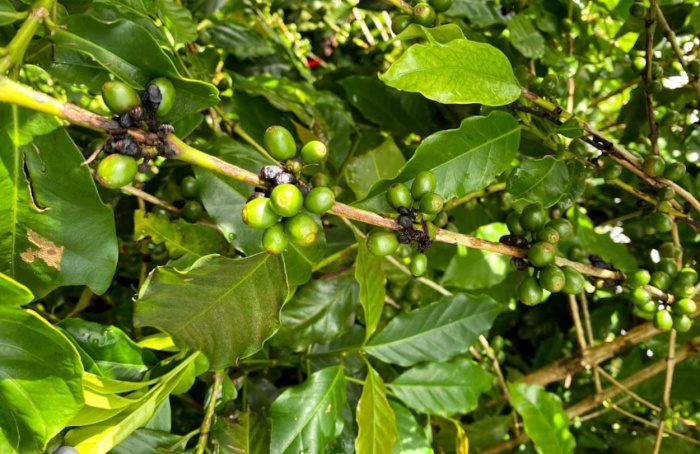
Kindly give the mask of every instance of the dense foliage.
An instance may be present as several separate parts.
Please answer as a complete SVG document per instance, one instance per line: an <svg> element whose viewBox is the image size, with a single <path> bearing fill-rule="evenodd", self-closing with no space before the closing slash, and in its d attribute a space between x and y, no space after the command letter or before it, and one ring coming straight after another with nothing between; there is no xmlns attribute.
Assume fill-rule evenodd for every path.
<svg viewBox="0 0 700 454"><path fill-rule="evenodd" d="M695 326L700 215L700 7L694 1L440 0L411 4L398 0L325 1L169 0L0 0L0 453L320 453L615 452L698 452L700 329Z"/></svg>

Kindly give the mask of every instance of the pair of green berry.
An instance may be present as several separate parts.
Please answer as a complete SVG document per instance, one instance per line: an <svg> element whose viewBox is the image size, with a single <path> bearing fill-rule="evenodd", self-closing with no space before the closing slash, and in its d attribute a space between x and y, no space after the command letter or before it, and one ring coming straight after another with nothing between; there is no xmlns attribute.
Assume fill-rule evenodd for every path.
<svg viewBox="0 0 700 454"><path fill-rule="evenodd" d="M656 155L652 155L645 158L642 163L642 168L644 172L653 177L662 177L672 181L679 181L686 173L686 166L679 162L667 163L663 157Z"/></svg>
<svg viewBox="0 0 700 454"><path fill-rule="evenodd" d="M437 19L437 14L442 13L450 9L453 4L453 0L430 0L427 2L418 2L413 8L411 15L399 15L394 18L392 22L392 31L397 35L404 31L410 24L414 23L422 26L429 27L434 25Z"/></svg>
<svg viewBox="0 0 700 454"><path fill-rule="evenodd" d="M184 219L189 222L196 222L203 214L204 210L201 204L196 200L199 194L199 184L197 180L194 176L187 176L180 182L180 190L183 196L187 201L181 210L181 214Z"/></svg>
<svg viewBox="0 0 700 454"><path fill-rule="evenodd" d="M559 76L550 73L546 75L540 80L535 81L536 86L534 89L539 91L543 96L554 98L562 98L567 96L569 88L569 82L567 77L563 76Z"/></svg>
<svg viewBox="0 0 700 454"><path fill-rule="evenodd" d="M520 237L527 237L529 234L533 240L545 241L551 243L555 243L561 240L568 239L573 232L573 228L570 222L564 219L556 219L548 221L548 215L540 203L531 203L524 207L520 213L513 211L506 216L506 224L511 234Z"/></svg>
<svg viewBox="0 0 700 454"><path fill-rule="evenodd" d="M567 265L562 267L551 264L541 269L531 276L529 276L521 282L517 290L517 294L520 301L527 305L535 305L544 301L548 295L544 292L554 293L563 292L569 294L579 294L584 288L586 281L583 275L573 267Z"/></svg>
<svg viewBox="0 0 700 454"><path fill-rule="evenodd" d="M444 207L444 200L439 194L435 193L437 182L435 174L429 171L422 171L417 174L412 183L410 189L404 183L395 183L390 186L386 193L387 201L394 209L399 210L403 208L414 208L419 211L423 220L430 221L434 220Z"/></svg>
<svg viewBox="0 0 700 454"><path fill-rule="evenodd" d="M287 162L287 167L294 170L301 170L299 162L292 162L297 155L297 145L294 138L290 132L282 126L275 125L269 127L265 132L263 138L263 143L265 148L272 157L281 162ZM327 148L321 141L310 141L303 146L300 152L301 161L305 164L319 164L327 155Z"/></svg>

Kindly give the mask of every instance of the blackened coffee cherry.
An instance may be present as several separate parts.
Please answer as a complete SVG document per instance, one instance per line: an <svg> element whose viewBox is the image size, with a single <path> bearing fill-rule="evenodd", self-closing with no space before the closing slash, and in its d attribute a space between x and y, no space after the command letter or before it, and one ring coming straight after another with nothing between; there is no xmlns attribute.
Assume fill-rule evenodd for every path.
<svg viewBox="0 0 700 454"><path fill-rule="evenodd" d="M269 181L274 181L276 177L280 175L284 172L284 168L278 165L267 165L262 168L260 172L260 178Z"/></svg>
<svg viewBox="0 0 700 454"><path fill-rule="evenodd" d="M328 211L335 203L335 194L330 188L324 187L316 187L311 189L304 199L304 207L309 211L316 214L322 214Z"/></svg>
<svg viewBox="0 0 700 454"><path fill-rule="evenodd" d="M103 159L98 166L97 173L97 180L104 186L111 189L117 189L130 184L133 180L138 170L138 165L135 159L129 156L118 154L112 154Z"/></svg>
<svg viewBox="0 0 700 454"><path fill-rule="evenodd" d="M285 128L281 126L271 126L264 132L263 141L265 148L273 158L283 162L293 158L296 154L296 143L291 133Z"/></svg>
<svg viewBox="0 0 700 454"><path fill-rule="evenodd" d="M285 232L292 243L306 247L313 245L317 240L319 233L319 228L314 219L308 214L301 212L284 221Z"/></svg>
<svg viewBox="0 0 700 454"><path fill-rule="evenodd" d="M141 105L141 100L137 92L131 87L125 83L120 81L107 81L102 87L102 96L105 103L112 112L117 115L121 115L129 112L132 107Z"/></svg>
<svg viewBox="0 0 700 454"><path fill-rule="evenodd" d="M289 238L286 236L284 225L280 222L265 230L263 234L263 248L268 254L275 255L283 253L289 242Z"/></svg>
<svg viewBox="0 0 700 454"><path fill-rule="evenodd" d="M291 184L295 184L297 181L297 179L292 173L284 172L275 177L274 181L275 185Z"/></svg>
<svg viewBox="0 0 700 454"><path fill-rule="evenodd" d="M417 174L412 183L411 189L411 193L412 197L416 200L420 200L423 196L431 192L435 191L437 183L436 177L434 173L429 171L422 171Z"/></svg>
<svg viewBox="0 0 700 454"><path fill-rule="evenodd" d="M401 215L398 219L398 223L402 228L407 230L413 228L413 221L409 216L405 216Z"/></svg>
<svg viewBox="0 0 700 454"><path fill-rule="evenodd" d="M379 256L385 256L393 254L399 248L399 242L396 235L392 232L382 231L379 230L370 232L367 238L367 246L370 253Z"/></svg>
<svg viewBox="0 0 700 454"><path fill-rule="evenodd" d="M304 201L301 191L295 186L291 184L282 184L275 187L270 194L270 203L272 210L276 212L279 216L286 217L291 217L295 215L300 211Z"/></svg>
<svg viewBox="0 0 700 454"><path fill-rule="evenodd" d="M279 219L279 216L271 207L270 199L265 197L260 197L246 203L242 211L242 218L245 224L252 228L261 229L266 229L277 223Z"/></svg>
<svg viewBox="0 0 700 454"><path fill-rule="evenodd" d="M157 87L160 94L160 100L154 113L159 117L163 117L169 113L175 105L176 95L176 91L174 85L168 78L163 77L159 77L151 80L148 86L153 86Z"/></svg>
<svg viewBox="0 0 700 454"><path fill-rule="evenodd" d="M321 162L327 155L327 147L322 142L318 141L310 141L302 147L301 152L301 158L304 163L309 164L316 164Z"/></svg>
<svg viewBox="0 0 700 454"><path fill-rule="evenodd" d="M529 265L525 259L518 257L512 257L510 261L510 265L514 270L519 271L526 270L529 266Z"/></svg>

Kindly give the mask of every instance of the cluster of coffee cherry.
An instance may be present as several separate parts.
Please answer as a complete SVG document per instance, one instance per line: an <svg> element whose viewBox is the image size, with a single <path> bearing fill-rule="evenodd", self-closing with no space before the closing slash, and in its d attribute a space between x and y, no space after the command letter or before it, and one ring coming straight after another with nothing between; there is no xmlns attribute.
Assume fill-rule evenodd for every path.
<svg viewBox="0 0 700 454"><path fill-rule="evenodd" d="M453 0L430 0L426 1L422 0L414 3L411 15L401 14L396 16L392 21L392 31L397 35L404 31L407 27L413 23L423 26L428 27L434 26L438 18L437 14L442 13L452 8Z"/></svg>
<svg viewBox="0 0 700 454"><path fill-rule="evenodd" d="M266 131L263 139L264 147L271 156L281 163L263 167L259 174L264 185L252 194L242 211L243 222L250 227L265 230L263 234L263 248L270 254L281 254L291 241L295 245L306 247L313 245L317 240L319 233L319 227L313 217L303 210L319 215L329 210L335 202L335 193L328 187L318 186L312 188L299 178L304 165L320 163L327 156L327 147L320 141L311 141L305 144L298 153L296 143L291 133L283 126L271 126Z"/></svg>

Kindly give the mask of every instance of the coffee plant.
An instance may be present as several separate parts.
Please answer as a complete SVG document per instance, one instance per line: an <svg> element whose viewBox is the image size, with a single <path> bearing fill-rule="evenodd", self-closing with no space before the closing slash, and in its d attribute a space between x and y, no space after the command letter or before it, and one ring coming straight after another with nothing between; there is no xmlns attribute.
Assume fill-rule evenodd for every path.
<svg viewBox="0 0 700 454"><path fill-rule="evenodd" d="M297 453L696 453L700 451L700 329L694 323L697 311L700 207L700 6L694 1L453 0L265 1L233 0L0 0L0 454Z"/></svg>

